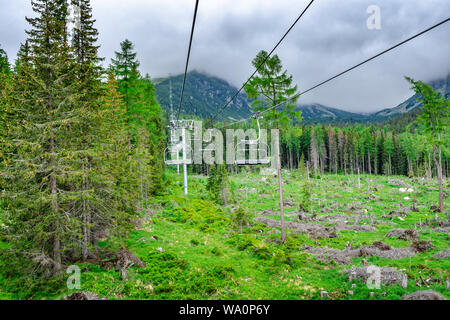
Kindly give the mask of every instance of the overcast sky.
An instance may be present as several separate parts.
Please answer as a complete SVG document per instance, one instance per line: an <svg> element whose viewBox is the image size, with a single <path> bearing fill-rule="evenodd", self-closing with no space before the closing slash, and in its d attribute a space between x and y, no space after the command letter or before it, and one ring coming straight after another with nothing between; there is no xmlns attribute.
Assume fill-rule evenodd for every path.
<svg viewBox="0 0 450 320"><path fill-rule="evenodd" d="M294 80L302 91L331 76L425 29L450 16L450 0L316 0L277 50L285 69L294 76ZM191 57L190 70L196 69L222 78L239 87L253 71L251 61L260 49L270 51L310 0L200 0L198 16ZM396 106L412 95L407 82L403 78L404 74L427 81L446 76L450 71L450 22L417 39L330 83L303 96L298 102L305 103L315 102L354 112L371 112ZM109 62L122 39L129 38L135 45L141 65L140 71L154 77L183 73L195 0L91 0L100 33L99 42L101 46L100 54ZM23 17L32 15L30 0L0 0L0 43L13 61L20 44L25 40L24 30L29 28ZM370 15L366 11L371 4L381 8L381 30L368 30L366 23Z"/></svg>

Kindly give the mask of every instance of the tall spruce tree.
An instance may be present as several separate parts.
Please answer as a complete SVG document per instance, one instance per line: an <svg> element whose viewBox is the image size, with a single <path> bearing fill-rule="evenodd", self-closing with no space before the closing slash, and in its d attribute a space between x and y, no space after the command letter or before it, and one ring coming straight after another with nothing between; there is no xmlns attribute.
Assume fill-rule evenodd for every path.
<svg viewBox="0 0 450 320"><path fill-rule="evenodd" d="M423 104L423 113L418 118L418 120L423 127L424 131L428 136L433 148L433 157L436 169L439 188L439 207L441 212L444 212L443 185L442 154L442 147L445 141L450 118L450 99L444 97L429 85L420 81L416 81L406 76L406 80L412 84L412 88L419 96L419 98Z"/></svg>
<svg viewBox="0 0 450 320"><path fill-rule="evenodd" d="M7 117L7 107L4 96L6 92L5 88L10 80L10 74L11 70L6 52L0 47L0 192L4 189L2 182L2 174L3 170L1 170L3 161L5 160L5 154L7 151L7 147L9 144L6 138L7 134L7 129L6 125Z"/></svg>
<svg viewBox="0 0 450 320"><path fill-rule="evenodd" d="M79 102L81 125L80 129L82 133L78 138L77 145L79 150L78 154L80 177L78 182L73 184L73 188L80 192L80 197L74 205L79 208L77 215L81 223L81 231L82 235L81 244L82 258L86 259L93 256L93 249L92 244L96 242L95 235L92 231L96 224L97 220L104 220L101 213L106 214L99 205L103 203L102 187L107 186L93 182L102 178L99 174L102 170L102 154L99 149L100 144L108 144L107 137L103 137L98 132L103 123L110 120L103 117L99 99L102 95L104 90L101 81L102 69L98 64L101 59L98 56L98 48L97 44L98 32L94 25L95 21L92 16L92 11L89 0L70 0L71 10L74 14L73 30L66 30L72 34L71 49L75 65L75 76L80 86Z"/></svg>
<svg viewBox="0 0 450 320"><path fill-rule="evenodd" d="M98 239L106 234L122 236L132 227L131 223L136 215L136 204L139 197L137 179L129 170L137 165L135 159L129 157L127 127L125 121L126 110L113 77L106 85L102 84L95 43L96 39L91 17L89 1L78 1L83 19L74 33L73 46L68 45L68 2L63 0L33 0L32 5L37 17L27 19L31 26L27 40L20 50L15 70L5 91L6 102L8 106L7 123L7 139L12 144L3 168L7 179L5 202L7 215L5 219L7 230L14 230L13 234L8 235L12 248L16 253L31 259L44 270L59 271L65 263L95 255Z"/></svg>
<svg viewBox="0 0 450 320"><path fill-rule="evenodd" d="M32 7L37 17L26 19L31 26L31 30L27 31L30 48L29 52L22 52L19 58L20 71L13 78L13 84L6 100L11 109L11 116L8 120L8 139L13 142L14 151L7 164L6 171L10 181L6 194L6 203L9 216L7 220L15 233L11 239L13 247L47 268L50 264L56 272L62 268L64 253L74 245L71 241L77 235L79 223L72 215L73 209L71 205L76 194L72 191L70 177L77 175L74 165L74 137L78 136L79 120L76 103L79 97L79 83L73 79L75 67L66 38L67 2L62 0L32 0Z"/></svg>
<svg viewBox="0 0 450 320"><path fill-rule="evenodd" d="M116 59L112 59L111 69L114 73L119 84L119 90L123 97L126 108L126 118L128 125L130 150L134 148L134 153L138 154L142 157L139 161L140 165L135 169L140 171L141 187L145 194L154 194L162 190L162 186L164 167L164 157L165 141L163 115L162 109L155 99L155 91L154 86L149 76L142 77L137 68L140 64L137 58L137 54L133 51L134 47L130 40L126 40L121 43L121 51L116 53ZM143 168L148 165L150 172L144 172ZM147 151L143 152L145 147Z"/></svg>
<svg viewBox="0 0 450 320"><path fill-rule="evenodd" d="M114 72L117 79L119 83L119 89L124 98L126 107L128 113L130 108L132 99L133 99L131 90L133 90L133 81L139 76L136 74L140 63L137 59L137 53L133 51L134 47L133 43L130 40L126 39L120 43L121 51L115 53L116 58L112 59L112 63L111 67Z"/></svg>

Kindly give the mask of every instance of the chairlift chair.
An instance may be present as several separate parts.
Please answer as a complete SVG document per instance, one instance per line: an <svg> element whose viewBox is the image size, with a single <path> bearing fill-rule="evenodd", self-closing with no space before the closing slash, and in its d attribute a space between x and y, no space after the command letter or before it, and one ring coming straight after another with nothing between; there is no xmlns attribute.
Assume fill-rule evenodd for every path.
<svg viewBox="0 0 450 320"><path fill-rule="evenodd" d="M260 117L259 112L253 116L256 119L258 128L258 135L257 139L241 140L236 146L236 155L238 159L234 160L236 165L263 165L270 164L270 151L267 144L260 142L261 136L261 130L259 121ZM256 154L256 157L253 158L251 157ZM247 153L250 157L246 158ZM239 157L240 154L243 157Z"/></svg>
<svg viewBox="0 0 450 320"><path fill-rule="evenodd" d="M182 143L178 143L180 144L173 145L166 148L164 153L165 155L165 164L168 165L184 165L184 164L188 165L192 164L192 150L189 146L185 146L186 150L186 159L183 159L183 147Z"/></svg>

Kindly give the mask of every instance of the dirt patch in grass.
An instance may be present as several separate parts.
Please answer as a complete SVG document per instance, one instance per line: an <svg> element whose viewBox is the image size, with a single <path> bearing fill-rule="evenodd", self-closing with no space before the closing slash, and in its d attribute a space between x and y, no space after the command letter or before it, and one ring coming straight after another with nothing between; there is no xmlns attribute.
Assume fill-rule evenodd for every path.
<svg viewBox="0 0 450 320"><path fill-rule="evenodd" d="M380 272L380 283L387 285L392 285L399 284L406 288L407 275L399 271L395 268L387 267L378 267ZM368 278L374 275L373 270L367 270L371 267L359 267L357 268L353 267L342 271L343 273L348 275L348 281L352 281L358 279L364 282L367 282Z"/></svg>
<svg viewBox="0 0 450 320"><path fill-rule="evenodd" d="M409 184L399 179L392 179L388 181L389 184L399 186L411 188L412 186Z"/></svg>
<svg viewBox="0 0 450 320"><path fill-rule="evenodd" d="M306 233L312 238L336 238L337 236L336 231L346 230L350 230L358 232L374 232L375 228L371 226L365 225L349 225L342 223L340 223L332 227L327 227L317 223L297 223L287 221L284 225L295 233ZM263 217L256 217L255 220L269 227L274 228L280 228L282 222L271 219Z"/></svg>
<svg viewBox="0 0 450 320"><path fill-rule="evenodd" d="M75 292L66 297L63 298L63 300L98 300L98 296L91 292Z"/></svg>
<svg viewBox="0 0 450 320"><path fill-rule="evenodd" d="M425 241L421 240L423 241L413 241L412 245L411 246L412 249L417 252L426 252L429 250L434 248L435 246L430 242L432 241Z"/></svg>
<svg viewBox="0 0 450 320"><path fill-rule="evenodd" d="M388 250L382 250L378 248L370 246L368 247L362 247L360 250L361 257L362 256L368 257L377 256L381 258L391 259L395 260L414 256L416 254L415 253L412 249L408 248L392 248Z"/></svg>
<svg viewBox="0 0 450 320"><path fill-rule="evenodd" d="M280 214L278 212L274 212L271 210L264 210L260 212L259 211L258 215L271 216Z"/></svg>
<svg viewBox="0 0 450 320"><path fill-rule="evenodd" d="M431 290L427 290L425 291L418 291L411 294L406 295L402 297L402 300L446 300L444 296L443 296L439 293Z"/></svg>
<svg viewBox="0 0 450 320"><path fill-rule="evenodd" d="M447 250L440 251L435 254L434 255L435 258L442 259L449 259L450 257L450 249L445 249Z"/></svg>
<svg viewBox="0 0 450 320"><path fill-rule="evenodd" d="M348 230L358 232L374 232L377 230L373 227L368 225L353 225L340 224L336 225L336 230L339 231L344 230Z"/></svg>
<svg viewBox="0 0 450 320"><path fill-rule="evenodd" d="M417 231L416 230L408 229L392 229L392 230L388 232L385 236L386 237L395 237L402 240L414 240L418 239L419 235Z"/></svg>
<svg viewBox="0 0 450 320"><path fill-rule="evenodd" d="M315 247L307 247L305 251L307 253L313 254L317 255L316 259L320 261L328 263L334 260L338 264L350 264L351 260L350 258L359 256L359 249L348 249L341 250L324 247L325 248Z"/></svg>
<svg viewBox="0 0 450 320"><path fill-rule="evenodd" d="M325 227L319 224L309 223L303 223L285 222L285 226L291 230L295 233L304 233L308 234L312 238L333 238L337 237L336 231L331 228ZM271 219L263 217L258 217L254 219L258 222L262 223L267 226L273 228L280 228L282 222Z"/></svg>
<svg viewBox="0 0 450 320"><path fill-rule="evenodd" d="M432 232L437 233L450 233L450 226L446 227L440 227L434 228L430 231Z"/></svg>
<svg viewBox="0 0 450 320"><path fill-rule="evenodd" d="M350 264L353 257L367 257L376 256L389 259L401 259L407 257L411 257L415 255L415 253L412 249L406 248L393 248L386 244L380 241L375 241L372 245L359 248L346 248L342 250L334 249L326 247L321 248L319 247L306 247L305 252L308 253L317 255L317 260L329 263L332 260L339 264Z"/></svg>

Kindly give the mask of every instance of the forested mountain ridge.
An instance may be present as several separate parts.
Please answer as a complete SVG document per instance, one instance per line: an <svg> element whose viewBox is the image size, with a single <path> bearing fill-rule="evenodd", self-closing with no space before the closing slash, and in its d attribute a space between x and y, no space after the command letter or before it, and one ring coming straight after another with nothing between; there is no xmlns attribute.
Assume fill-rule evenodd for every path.
<svg viewBox="0 0 450 320"><path fill-rule="evenodd" d="M237 89L222 79L194 71L188 73L185 87L183 105L182 103L181 114L194 115L204 118L211 117L236 93ZM183 75L179 75L163 79L157 79L155 87L158 101L164 109L170 110L170 86L172 86L172 101L173 109L176 111L178 107L183 79ZM246 118L251 114L249 102L245 94L240 94L224 111L217 120L229 120Z"/></svg>
<svg viewBox="0 0 450 320"><path fill-rule="evenodd" d="M237 89L225 81L217 77L207 75L197 71L193 71L188 74L185 91L185 96L181 113L189 115L195 115L204 118L215 114L216 111L226 103L227 99L234 95ZM395 107L368 114L350 112L316 103L306 104L300 104L298 110L302 111L303 122L307 124L319 123L323 124L364 123L381 123L416 110L421 106L417 99L417 95L413 95L412 97ZM172 82L172 104L176 110L179 102L179 96L183 79L182 75L165 78L154 79L155 86L159 103L167 110L170 110L170 82ZM247 117L251 114L250 103L245 94L241 93L235 100L224 112L219 118L219 120L241 119ZM450 95L450 73L446 78L437 80L430 82L431 86L446 97ZM416 115L417 111L410 114Z"/></svg>
<svg viewBox="0 0 450 320"><path fill-rule="evenodd" d="M314 123L336 123L349 122L347 123L363 122L367 121L367 116L362 114L355 113L342 110L325 106L320 104L315 103L313 104L299 105L298 110L302 111L303 122L307 124Z"/></svg>
<svg viewBox="0 0 450 320"><path fill-rule="evenodd" d="M415 110L419 108L422 105L418 99L419 95L415 94L404 102L393 108L389 109L385 109L370 115L371 122L380 121L384 121L390 119L394 117L403 115L410 112L416 114ZM448 98L450 94L450 72L447 77L443 79L436 80L429 83L433 88L446 98Z"/></svg>

